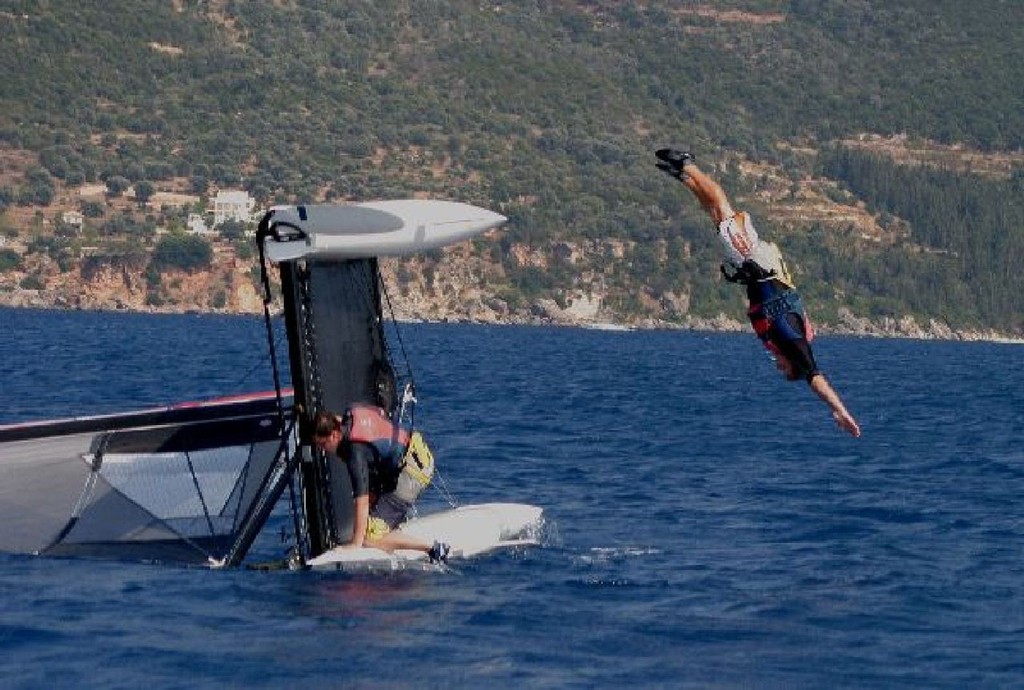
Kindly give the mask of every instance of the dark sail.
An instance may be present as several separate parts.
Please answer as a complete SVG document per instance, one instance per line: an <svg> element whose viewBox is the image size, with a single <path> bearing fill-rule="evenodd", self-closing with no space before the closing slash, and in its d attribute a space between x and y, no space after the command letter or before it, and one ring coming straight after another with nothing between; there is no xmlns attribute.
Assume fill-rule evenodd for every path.
<svg viewBox="0 0 1024 690"><path fill-rule="evenodd" d="M340 413L353 402L371 403L391 410L395 394L395 381L384 338L378 267L376 259L287 262L280 264L296 404L303 413L299 417L301 438L308 442L310 435L307 425L316 411L326 408ZM314 452L303 464L303 489L310 553L316 555L349 537L353 528L351 486L347 472L336 460Z"/></svg>

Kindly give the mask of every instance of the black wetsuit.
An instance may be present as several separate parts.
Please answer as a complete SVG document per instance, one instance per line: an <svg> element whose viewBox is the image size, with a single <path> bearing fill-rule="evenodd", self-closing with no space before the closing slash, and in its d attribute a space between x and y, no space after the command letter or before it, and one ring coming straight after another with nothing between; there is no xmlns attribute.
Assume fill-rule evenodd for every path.
<svg viewBox="0 0 1024 690"><path fill-rule="evenodd" d="M819 373L810 343L811 337L802 301L797 291L785 283L773 277L754 262L749 260L733 274L723 271L728 279L745 285L749 302L748 315L755 332L769 350L786 358L793 367L798 377L810 380Z"/></svg>
<svg viewBox="0 0 1024 690"><path fill-rule="evenodd" d="M370 516L380 518L392 528L403 522L411 506L394 495L399 472L390 462L380 456L372 444L357 442L353 443L345 439L338 447L338 455L346 465L352 485L353 497L368 495L370 499Z"/></svg>

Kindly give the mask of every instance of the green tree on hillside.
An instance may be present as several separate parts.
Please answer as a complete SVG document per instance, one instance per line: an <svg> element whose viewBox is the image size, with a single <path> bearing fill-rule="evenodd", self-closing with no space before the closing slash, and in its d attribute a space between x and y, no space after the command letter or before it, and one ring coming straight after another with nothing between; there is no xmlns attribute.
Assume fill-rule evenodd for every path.
<svg viewBox="0 0 1024 690"><path fill-rule="evenodd" d="M120 197L130 186L130 181L125 177L118 175L113 175L106 179L107 196L113 198Z"/></svg>
<svg viewBox="0 0 1024 690"><path fill-rule="evenodd" d="M151 262L157 271L175 270L182 270L188 272L209 268L212 263L213 255L212 245L206 239L193 235L186 235L170 234L163 237L158 241L154 249Z"/></svg>
<svg viewBox="0 0 1024 690"><path fill-rule="evenodd" d="M134 183L135 198L138 203L143 205L151 199L155 191L154 185L150 182L144 180Z"/></svg>
<svg viewBox="0 0 1024 690"><path fill-rule="evenodd" d="M21 264L21 256L15 251L8 248L2 248L0 251L0 273L5 272L19 268Z"/></svg>

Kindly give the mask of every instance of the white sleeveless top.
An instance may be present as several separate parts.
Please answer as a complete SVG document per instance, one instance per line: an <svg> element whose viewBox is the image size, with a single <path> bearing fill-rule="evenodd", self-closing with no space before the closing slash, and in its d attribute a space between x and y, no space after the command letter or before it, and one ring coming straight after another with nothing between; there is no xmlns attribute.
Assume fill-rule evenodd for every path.
<svg viewBox="0 0 1024 690"><path fill-rule="evenodd" d="M794 287L793 281L783 260L779 248L773 243L760 240L749 215L744 212L738 212L718 225L719 236L725 252L725 262L739 269L745 260L751 260L767 271L774 271L774 277L790 287Z"/></svg>

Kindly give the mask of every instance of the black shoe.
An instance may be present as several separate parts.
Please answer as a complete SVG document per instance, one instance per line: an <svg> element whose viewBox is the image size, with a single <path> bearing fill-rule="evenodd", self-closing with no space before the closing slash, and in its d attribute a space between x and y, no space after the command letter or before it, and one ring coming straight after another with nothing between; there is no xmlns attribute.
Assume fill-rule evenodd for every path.
<svg viewBox="0 0 1024 690"><path fill-rule="evenodd" d="M684 175L684 167L689 164L694 164L695 160L693 155L689 153L669 148L663 148L658 150L654 153L660 162L656 164L658 168L675 177L681 179Z"/></svg>
<svg viewBox="0 0 1024 690"><path fill-rule="evenodd" d="M435 541L427 553L431 563L447 563L451 550L450 546L443 542Z"/></svg>

